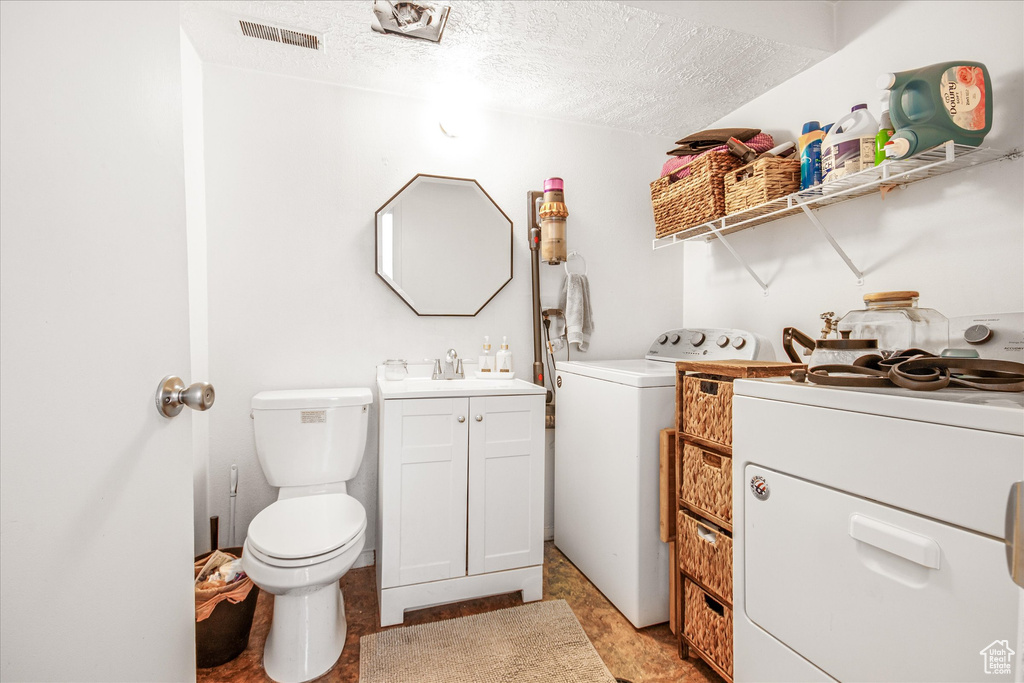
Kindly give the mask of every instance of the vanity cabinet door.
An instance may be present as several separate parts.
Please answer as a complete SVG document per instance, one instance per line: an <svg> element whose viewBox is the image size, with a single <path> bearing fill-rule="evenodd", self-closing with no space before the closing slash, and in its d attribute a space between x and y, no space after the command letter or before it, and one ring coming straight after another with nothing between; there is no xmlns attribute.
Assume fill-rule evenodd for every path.
<svg viewBox="0 0 1024 683"><path fill-rule="evenodd" d="M468 574L478 574L543 564L544 406L542 396L504 396L500 397L479 397L470 399Z"/></svg>
<svg viewBox="0 0 1024 683"><path fill-rule="evenodd" d="M466 572L467 476L467 445L469 422L469 399L464 398L384 400L384 428L381 445L382 499L380 508L384 516L382 523L382 587L386 588L464 576Z"/></svg>

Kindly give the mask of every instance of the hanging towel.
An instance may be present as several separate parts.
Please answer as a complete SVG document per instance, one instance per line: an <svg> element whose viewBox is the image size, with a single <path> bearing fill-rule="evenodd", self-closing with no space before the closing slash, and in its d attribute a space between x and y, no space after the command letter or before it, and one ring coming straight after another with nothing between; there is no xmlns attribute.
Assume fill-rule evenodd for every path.
<svg viewBox="0 0 1024 683"><path fill-rule="evenodd" d="M586 351L589 345L589 340L594 327L593 318L589 295L589 285L586 275L575 273L569 273L566 277L563 286L560 303L565 316L566 337L569 344L577 344L580 351Z"/></svg>

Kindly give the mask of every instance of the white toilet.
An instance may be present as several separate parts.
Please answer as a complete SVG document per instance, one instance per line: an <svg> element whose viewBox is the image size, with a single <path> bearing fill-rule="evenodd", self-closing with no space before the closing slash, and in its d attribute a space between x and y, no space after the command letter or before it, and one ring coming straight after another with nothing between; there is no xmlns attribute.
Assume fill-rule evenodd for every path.
<svg viewBox="0 0 1024 683"><path fill-rule="evenodd" d="M358 471L366 444L368 407L372 399L369 388L342 388L261 392L252 397L252 408L257 456L269 484L280 487L277 501L258 513L249 526L242 561L245 572L256 585L275 596L272 621L264 652L264 667L268 676L279 683L297 683L314 679L329 670L339 658L346 638L347 626L339 580L350 569L364 547L366 515L362 505L347 494L346 484Z"/></svg>

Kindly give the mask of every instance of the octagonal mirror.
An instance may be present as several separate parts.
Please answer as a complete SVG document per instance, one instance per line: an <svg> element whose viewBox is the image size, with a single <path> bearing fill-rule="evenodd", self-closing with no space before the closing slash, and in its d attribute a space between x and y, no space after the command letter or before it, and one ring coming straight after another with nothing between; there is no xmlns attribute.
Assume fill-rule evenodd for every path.
<svg viewBox="0 0 1024 683"><path fill-rule="evenodd" d="M512 279L512 222L475 180L422 174L418 174L376 212L376 272L419 316L474 316Z"/></svg>

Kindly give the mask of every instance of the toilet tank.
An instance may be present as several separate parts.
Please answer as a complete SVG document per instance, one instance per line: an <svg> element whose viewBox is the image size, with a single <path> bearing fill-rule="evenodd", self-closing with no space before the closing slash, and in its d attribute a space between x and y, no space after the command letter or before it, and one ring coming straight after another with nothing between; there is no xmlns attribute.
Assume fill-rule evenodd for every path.
<svg viewBox="0 0 1024 683"><path fill-rule="evenodd" d="M367 436L368 408L373 396L368 388L337 388L259 392L253 397L251 403L257 455L268 482L275 487L304 486L349 481L355 476L362 460Z"/></svg>

